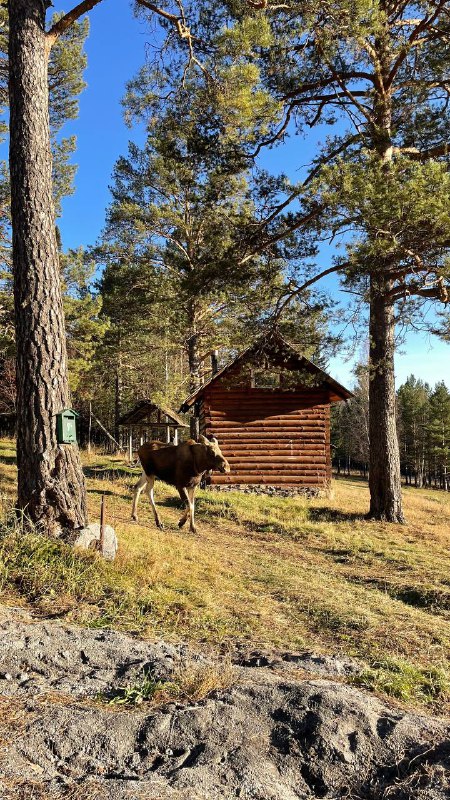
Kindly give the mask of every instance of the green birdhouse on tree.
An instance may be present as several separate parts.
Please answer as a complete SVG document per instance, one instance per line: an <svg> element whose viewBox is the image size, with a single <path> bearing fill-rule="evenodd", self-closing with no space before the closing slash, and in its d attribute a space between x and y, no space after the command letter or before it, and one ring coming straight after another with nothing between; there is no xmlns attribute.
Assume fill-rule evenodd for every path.
<svg viewBox="0 0 450 800"><path fill-rule="evenodd" d="M57 439L58 443L77 443L76 430L76 418L80 415L72 409L65 409L56 415L57 423Z"/></svg>

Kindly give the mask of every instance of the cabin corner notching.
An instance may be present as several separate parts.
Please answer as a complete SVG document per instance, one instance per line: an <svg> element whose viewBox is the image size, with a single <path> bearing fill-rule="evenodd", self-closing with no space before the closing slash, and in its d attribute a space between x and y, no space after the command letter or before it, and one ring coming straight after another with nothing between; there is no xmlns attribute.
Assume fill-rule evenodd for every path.
<svg viewBox="0 0 450 800"><path fill-rule="evenodd" d="M282 487L321 493L328 490L331 480L330 415L331 403L349 399L353 395L323 371L299 353L276 332L270 336L258 341L216 374L185 401L182 407L183 412L196 404L199 410L200 427L201 433L218 438L221 449L231 467L230 474L212 474L208 482L213 485L249 485Z"/></svg>

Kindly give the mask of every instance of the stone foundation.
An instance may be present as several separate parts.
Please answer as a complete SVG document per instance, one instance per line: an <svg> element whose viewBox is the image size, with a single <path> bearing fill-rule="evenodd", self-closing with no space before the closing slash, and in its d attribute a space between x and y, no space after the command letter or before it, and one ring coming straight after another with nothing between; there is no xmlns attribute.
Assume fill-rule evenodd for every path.
<svg viewBox="0 0 450 800"><path fill-rule="evenodd" d="M214 484L212 485L206 485L206 489L213 491L220 492L238 491L248 494L267 495L271 496L286 497L304 496L308 498L324 497L329 498L331 495L331 486L327 485L322 487L290 486L276 486L260 484Z"/></svg>

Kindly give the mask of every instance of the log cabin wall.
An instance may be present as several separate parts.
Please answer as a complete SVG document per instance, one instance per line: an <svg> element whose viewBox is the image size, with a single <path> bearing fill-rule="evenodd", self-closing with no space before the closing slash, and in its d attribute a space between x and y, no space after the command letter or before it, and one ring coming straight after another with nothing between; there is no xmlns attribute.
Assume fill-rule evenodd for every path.
<svg viewBox="0 0 450 800"><path fill-rule="evenodd" d="M200 429L206 436L215 436L231 467L231 473L227 475L214 473L209 480L212 485L235 484L253 484L277 486L311 487L319 491L328 490L331 478L330 421L330 399L328 390L304 388L288 391L252 388L227 388L219 381L208 387L203 395L200 408Z"/></svg>

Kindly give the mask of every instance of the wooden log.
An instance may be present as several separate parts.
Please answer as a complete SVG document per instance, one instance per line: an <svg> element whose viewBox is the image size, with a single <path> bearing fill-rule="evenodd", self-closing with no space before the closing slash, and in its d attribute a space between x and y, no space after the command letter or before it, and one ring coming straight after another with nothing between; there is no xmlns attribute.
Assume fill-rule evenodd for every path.
<svg viewBox="0 0 450 800"><path fill-rule="evenodd" d="M290 450L282 451L269 448L262 450L254 450L250 448L237 452L230 449L226 451L227 460L241 460L250 459L255 460L262 459L277 460L282 461L287 459L291 459L295 460L312 457L314 456L314 451L304 451L301 447L294 450ZM322 451L319 455L325 462L327 455L323 446ZM222 451L225 452L226 448Z"/></svg>
<svg viewBox="0 0 450 800"><path fill-rule="evenodd" d="M256 456L268 453L281 456L286 455L302 455L304 448L303 444L298 442L294 442L290 445L285 443L269 442L264 444L256 443L241 444L238 442L233 443L222 443L222 452L228 457L253 454Z"/></svg>
<svg viewBox="0 0 450 800"><path fill-rule="evenodd" d="M274 421L269 419L263 421L259 420L252 421L250 420L230 420L219 422L215 421L206 424L206 428L211 428L218 431L234 431L268 429L278 432L284 429L295 431L300 430L319 430L326 433L326 420L322 420L282 419Z"/></svg>
<svg viewBox="0 0 450 800"><path fill-rule="evenodd" d="M217 402L207 409L203 409L205 414L218 413L229 413L235 410L239 410L252 413L260 410L264 412L275 411L283 412L324 410L330 407L329 405L319 401L313 402L302 402L298 400L289 404L279 401L268 403L264 401L256 403L246 403L237 399L231 403L227 403Z"/></svg>
<svg viewBox="0 0 450 800"><path fill-rule="evenodd" d="M216 420L206 421L206 428L224 432L229 432L246 430L250 433L260 430L268 429L276 433L282 432L285 429L293 432L301 430L321 431L325 434L327 429L326 425L327 423L326 419L316 418L312 419L292 418L276 418L278 419L267 418L263 420L254 418L250 419L235 419L229 418L226 420Z"/></svg>
<svg viewBox="0 0 450 800"><path fill-rule="evenodd" d="M236 406L236 409L214 410L204 415L214 419L227 419L232 415L241 416L244 418L252 417L255 413L259 414L261 419L271 417L275 418L296 417L310 417L315 418L319 416L325 418L328 416L326 412L326 407L320 406L315 409L308 407L303 409L296 407L290 409L277 407L269 408L265 406L261 406L256 409L249 409Z"/></svg>
<svg viewBox="0 0 450 800"><path fill-rule="evenodd" d="M227 457L228 462L232 470L248 468L250 469L259 468L263 470L266 466L271 469L284 468L309 469L327 469L327 461L324 453L321 458L295 457L273 458L267 456L260 458L251 457L239 458Z"/></svg>
<svg viewBox="0 0 450 800"><path fill-rule="evenodd" d="M263 472L267 469L271 471L278 470L281 475L284 471L291 472L314 472L312 473L323 472L326 468L325 463L319 465L308 463L299 464L294 462L282 464L278 462L265 462L262 463L252 462L230 464L231 472L247 472L251 473L256 472Z"/></svg>
<svg viewBox="0 0 450 800"><path fill-rule="evenodd" d="M320 424L324 427L326 426L327 418L325 414L309 415L293 414L289 415L283 414L261 416L261 415L228 414L222 417L216 417L204 418L211 425L223 426L230 425L257 425L262 424L279 426L286 423L295 425L302 424Z"/></svg>
<svg viewBox="0 0 450 800"><path fill-rule="evenodd" d="M313 413L320 412L325 413L329 406L324 404L312 405L309 403L297 403L287 404L279 402L270 404L263 402L250 405L236 401L235 403L225 406L214 406L207 411L204 411L205 414L221 415L235 411L239 411L243 413L253 413L260 410L263 413L296 413Z"/></svg>
<svg viewBox="0 0 450 800"><path fill-rule="evenodd" d="M256 469L263 471L265 464L271 468L288 469L326 469L326 460L323 454L321 462L315 463L310 459L305 458L301 463L296 459L288 460L272 459L268 458L258 459L233 459L229 462L232 471L246 469L252 471Z"/></svg>
<svg viewBox="0 0 450 800"><path fill-rule="evenodd" d="M303 486L319 486L327 484L326 477L306 479L307 478L293 478L293 476L251 475L245 475L234 476L230 475L213 475L211 478L211 484L253 484L283 485L287 484Z"/></svg>
<svg viewBox="0 0 450 800"><path fill-rule="evenodd" d="M245 436L252 437L264 441L268 438L278 438L298 439L306 435L319 436L325 439L325 429L318 426L312 427L308 430L301 431L299 426L288 426L287 429L283 427L271 429L264 431L262 426L259 428L250 428L246 429L245 427L230 428L214 426L208 426L206 430L216 432L217 434L228 438L236 436L240 437Z"/></svg>
<svg viewBox="0 0 450 800"><path fill-rule="evenodd" d="M248 451L244 453L232 454L227 454L227 459L230 464L237 463L256 463L260 462L277 463L295 463L308 462L312 459L318 460L322 463L327 463L325 448L321 454L307 453L301 452L293 453L265 452L254 452Z"/></svg>
<svg viewBox="0 0 450 800"><path fill-rule="evenodd" d="M325 466L309 465L288 465L284 466L277 464L264 464L260 465L252 464L243 464L239 465L233 465L230 471L230 475L246 474L259 475L267 473L272 474L287 475L291 474L308 476L311 475L321 475L326 473Z"/></svg>
<svg viewBox="0 0 450 800"><path fill-rule="evenodd" d="M265 399L250 402L240 398L236 398L231 401L226 402L222 399L218 399L209 406L203 409L203 413L208 414L214 412L226 412L235 409L251 410L260 409L268 409L291 410L324 409L329 407L329 404L322 399L304 400L298 398L286 403L281 399L275 399L269 402Z"/></svg>
<svg viewBox="0 0 450 800"><path fill-rule="evenodd" d="M320 416L324 418L327 416L326 411L327 407L321 406L312 409L310 405L302 409L297 406L290 408L276 406L269 408L266 406L259 406L252 408L246 408L241 406L237 406L232 408L226 408L205 413L205 418L217 420L233 418L245 418L258 419L262 420L267 418L276 417L284 418L287 417L301 417L310 416L314 418Z"/></svg>
<svg viewBox="0 0 450 800"><path fill-rule="evenodd" d="M207 418L211 425L217 427L248 426L258 427L264 425L279 427L286 425L296 426L300 424L311 425L321 424L324 427L326 423L326 419L325 415L314 415L310 416L294 415L284 415L264 416L260 410L258 414L246 415L227 415L222 418Z"/></svg>
<svg viewBox="0 0 450 800"><path fill-rule="evenodd" d="M311 439L298 440L297 444L299 450L312 450L316 449L322 451L325 449L326 445L325 439L313 438L315 439ZM251 449L254 443L251 439L247 440L243 438L239 441L243 442L247 450ZM269 449L272 445L276 443L275 439L272 441L268 439L264 439L266 445L266 449ZM225 452L227 451L226 442L224 438L220 438L219 441L220 446L223 447ZM230 439L229 441L231 446L233 446L237 443L237 439ZM289 442L289 439L284 439L285 442Z"/></svg>
<svg viewBox="0 0 450 800"><path fill-rule="evenodd" d="M268 438L275 438L286 436L296 442L302 436L308 435L326 437L326 431L325 426L318 425L316 426L309 425L307 430L301 430L307 426L301 424L292 426L287 424L282 426L272 426L268 425L254 426L249 426L243 425L231 427L212 425L208 425L207 430L215 431L217 434L228 438L236 434L240 436L245 435L251 437L260 439L262 444Z"/></svg>
<svg viewBox="0 0 450 800"><path fill-rule="evenodd" d="M256 429L226 429L208 428L207 431L213 435L221 442L232 441L241 442L245 440L259 442L262 444L271 441L285 441L299 444L306 441L326 442L325 430L318 428L319 429L302 430L297 428L293 430L289 428L254 430Z"/></svg>
<svg viewBox="0 0 450 800"><path fill-rule="evenodd" d="M304 443L326 443L326 437L324 431L304 431L266 430L253 437L250 431L241 430L228 432L213 430L213 434L219 441L224 443L237 441L236 443L251 442L263 444L269 447L271 442L288 443L299 446Z"/></svg>

